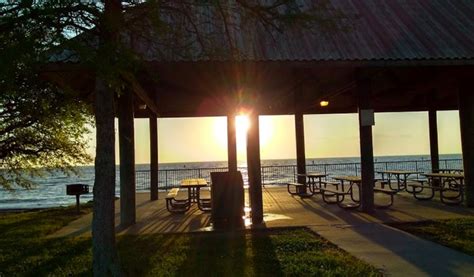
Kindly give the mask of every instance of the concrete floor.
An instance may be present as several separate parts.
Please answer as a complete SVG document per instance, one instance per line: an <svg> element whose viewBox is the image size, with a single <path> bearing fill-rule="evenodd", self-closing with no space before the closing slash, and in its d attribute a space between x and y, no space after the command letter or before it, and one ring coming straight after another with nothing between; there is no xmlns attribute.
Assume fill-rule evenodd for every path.
<svg viewBox="0 0 474 277"><path fill-rule="evenodd" d="M377 210L372 215L352 210L344 210L335 205L328 205L323 202L320 195L302 199L288 194L285 187L265 187L263 191L264 213L265 224L259 227L274 227L307 226L314 228L332 226L354 226L371 223L409 222L468 216L474 216L474 210L458 206L447 206L436 200L428 201L416 201L411 195L404 193L395 196L395 203L391 208ZM119 214L120 208L118 200L116 204L116 214L117 234L169 233L174 232L193 232L210 230L210 214L201 212L195 205L185 214L170 214L166 209L164 200L166 193L160 193L158 201L149 201L149 193L137 193L136 201L137 221L135 225L124 229L119 226L120 220ZM90 235L90 230L92 215L89 214L71 223L51 236L65 236ZM376 202L386 202L385 196L376 195Z"/></svg>

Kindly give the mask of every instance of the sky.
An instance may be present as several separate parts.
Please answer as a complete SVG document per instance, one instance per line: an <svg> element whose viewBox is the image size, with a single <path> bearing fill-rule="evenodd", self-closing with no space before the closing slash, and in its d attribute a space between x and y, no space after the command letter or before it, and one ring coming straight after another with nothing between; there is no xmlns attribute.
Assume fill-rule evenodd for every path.
<svg viewBox="0 0 474 277"><path fill-rule="evenodd" d="M215 161L227 161L227 122L225 117L203 117L201 118L176 118L158 119L158 147L160 163ZM404 113L376 113L373 131L374 156L407 155L416 155L429 154L428 112L406 112ZM359 142L358 119L357 114L332 114L330 115L304 115L304 121L306 158L355 157L359 157ZM296 155L294 118L291 114L282 116L259 116L261 159L295 159ZM461 153L461 147L459 123L459 116L457 111L438 111L438 134L440 154L456 154ZM147 119L135 119L135 151L137 165L149 163L149 132ZM239 161L246 161L245 134L248 123L245 117L237 117L237 148ZM92 132L88 137L90 141L88 151L93 157L95 153L95 133L92 127ZM116 152L118 164L118 126L116 121Z"/></svg>

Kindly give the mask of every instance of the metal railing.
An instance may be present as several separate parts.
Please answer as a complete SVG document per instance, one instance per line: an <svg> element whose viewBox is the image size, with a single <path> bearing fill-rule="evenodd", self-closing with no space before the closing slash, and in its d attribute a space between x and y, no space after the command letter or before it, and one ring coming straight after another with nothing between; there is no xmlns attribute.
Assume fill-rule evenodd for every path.
<svg viewBox="0 0 474 277"><path fill-rule="evenodd" d="M218 172L227 171L227 167L209 167L207 168L171 169L165 169L159 170L158 181L159 190L167 190L174 187L179 187L181 180L187 178L203 178L210 182L210 172ZM295 175L297 171L296 165L276 165L272 166L261 166L262 183L266 185L279 185L297 181ZM322 172L331 176L342 175L360 175L360 163L337 163L329 164L325 163L323 164L310 164L306 166L307 172ZM405 170L423 172L431 172L431 160L413 160L411 161L396 161L374 162L375 171L390 170ZM145 191L150 189L150 170L136 170L136 189L139 191ZM446 159L440 161L440 169L462 169L462 159ZM238 167L242 174L246 184L248 179L246 167ZM376 177L379 177L376 173Z"/></svg>
<svg viewBox="0 0 474 277"><path fill-rule="evenodd" d="M227 167L210 167L208 168L201 168L179 169L164 169L158 171L158 190L167 190L175 187L179 187L181 179L192 178L203 178L210 182L210 172L220 172L227 171ZM138 191L143 190L150 190L150 170L136 170L136 188ZM245 173L247 168L238 168L242 171L245 169Z"/></svg>

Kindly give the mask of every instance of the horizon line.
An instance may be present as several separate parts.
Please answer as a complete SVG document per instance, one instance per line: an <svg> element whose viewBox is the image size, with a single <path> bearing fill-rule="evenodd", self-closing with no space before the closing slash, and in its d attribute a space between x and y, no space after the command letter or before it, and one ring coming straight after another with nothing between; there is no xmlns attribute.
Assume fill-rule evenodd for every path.
<svg viewBox="0 0 474 277"><path fill-rule="evenodd" d="M218 161L214 160L215 161L198 161L176 162L159 162L159 164L183 164L188 163L186 164L197 163L214 163L227 162L227 160L222 160ZM304 160L309 160L314 159L312 160L325 159L349 159L360 158L360 156L350 156L352 157L344 156L334 156L332 157L308 157ZM408 155L384 155L374 156L374 158L387 157L400 157L409 156L407 157L414 156L430 156L430 154L410 154ZM271 161L292 160L296 160L296 156L295 158L290 158L268 159L261 159L261 161ZM461 155L462 157L462 153L446 153L444 154L439 154L439 156L450 155ZM134 165L148 165L151 163L137 163ZM80 166L94 166L94 164L88 164L86 165L77 165ZM244 160L239 160L236 162L247 162ZM121 165L118 163L116 163L116 166Z"/></svg>

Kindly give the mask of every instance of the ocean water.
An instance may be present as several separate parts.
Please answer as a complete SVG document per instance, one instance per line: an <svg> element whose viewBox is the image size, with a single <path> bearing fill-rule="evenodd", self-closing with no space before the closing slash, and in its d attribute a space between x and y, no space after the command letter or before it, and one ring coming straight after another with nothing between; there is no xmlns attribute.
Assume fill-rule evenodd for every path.
<svg viewBox="0 0 474 277"><path fill-rule="evenodd" d="M79 176L68 176L60 172L51 173L42 178L32 179L39 185L29 190L20 188L10 191L0 188L0 209L21 209L53 207L71 205L75 203L75 197L66 195L66 184L78 183L89 184L91 191L94 181L94 168L90 166L78 167ZM159 165L159 169L163 170L159 176L160 188L163 189L167 186L176 186L181 178L196 177L199 171L203 178L209 178L209 172L214 171L210 168L223 168L227 166L227 161L215 162L173 163ZM355 157L335 158L307 159L307 171L321 171L326 170L328 174L347 175L357 174L358 167L353 163L360 163L359 158ZM271 167L264 170L263 178L264 184L282 184L294 178L294 170L292 166L297 163L293 158L284 160L262 160L262 167ZM376 168L383 169L387 167L400 169L413 168L415 163L409 161L416 161L417 170L429 171L429 156L388 156L375 158ZM137 172L137 191L147 191L148 164L137 164L136 168ZM440 168L449 168L462 166L459 161L440 163ZM445 160L462 159L461 155L441 155L440 159ZM239 167L244 177L244 182L247 182L246 163L240 162ZM81 202L86 202L92 199L92 193L81 196ZM117 166L116 195L119 195L119 170Z"/></svg>

